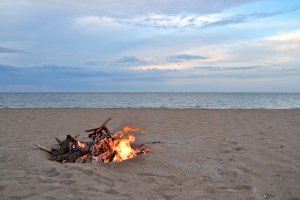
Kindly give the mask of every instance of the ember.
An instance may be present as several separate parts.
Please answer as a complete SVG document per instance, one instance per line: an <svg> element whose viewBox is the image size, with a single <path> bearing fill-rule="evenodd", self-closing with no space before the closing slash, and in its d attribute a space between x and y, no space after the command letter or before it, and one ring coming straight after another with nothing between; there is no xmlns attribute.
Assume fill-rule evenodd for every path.
<svg viewBox="0 0 300 200"><path fill-rule="evenodd" d="M74 137L67 135L66 139L62 141L55 137L58 143L58 148L53 148L49 149L40 145L36 145L40 148L50 154L50 160L61 162L71 162L82 163L89 162L96 163L119 162L136 157L137 155L149 152L150 148L143 145L133 147L133 143L135 142L135 136L132 135L133 132L142 131L138 128L134 127L126 126L120 131L114 134L110 132L106 125L111 119L110 117L104 121L100 127L86 130L92 140L90 141L83 141L77 140L78 135Z"/></svg>

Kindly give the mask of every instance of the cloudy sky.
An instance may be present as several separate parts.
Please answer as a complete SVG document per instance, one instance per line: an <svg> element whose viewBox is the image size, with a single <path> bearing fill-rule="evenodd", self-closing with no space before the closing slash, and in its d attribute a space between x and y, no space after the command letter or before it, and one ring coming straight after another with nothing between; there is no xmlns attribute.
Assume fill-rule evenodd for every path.
<svg viewBox="0 0 300 200"><path fill-rule="evenodd" d="M0 91L152 91L247 92L300 92L300 1L295 0L149 0L9 0L0 0Z"/></svg>

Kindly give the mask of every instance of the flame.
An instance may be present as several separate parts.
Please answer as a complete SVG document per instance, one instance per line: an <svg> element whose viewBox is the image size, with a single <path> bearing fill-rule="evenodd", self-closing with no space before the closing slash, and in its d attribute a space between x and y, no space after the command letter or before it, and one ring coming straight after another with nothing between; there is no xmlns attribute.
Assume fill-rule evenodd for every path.
<svg viewBox="0 0 300 200"><path fill-rule="evenodd" d="M139 131L141 130L137 127L130 126L126 125L127 126L123 127L122 132L126 133L130 133Z"/></svg>
<svg viewBox="0 0 300 200"><path fill-rule="evenodd" d="M114 156L113 162L118 162L132 158L136 156L138 152L134 149L131 146L131 142L132 144L135 140L135 137L131 135L130 134L127 138L123 138L115 141L114 144L115 157Z"/></svg>
<svg viewBox="0 0 300 200"><path fill-rule="evenodd" d="M87 145L84 143L77 140L77 145L81 148L83 149L86 148Z"/></svg>
<svg viewBox="0 0 300 200"><path fill-rule="evenodd" d="M92 148L93 161L92 162L96 163L100 162L107 163L112 161L113 162L121 162L125 160L133 158L142 153L146 153L150 151L151 150L145 147L139 149L137 148L133 148L132 145L135 142L136 138L130 133L134 132L141 131L138 127L125 126L122 130L114 134L109 138L99 139L101 140L96 141L96 143Z"/></svg>

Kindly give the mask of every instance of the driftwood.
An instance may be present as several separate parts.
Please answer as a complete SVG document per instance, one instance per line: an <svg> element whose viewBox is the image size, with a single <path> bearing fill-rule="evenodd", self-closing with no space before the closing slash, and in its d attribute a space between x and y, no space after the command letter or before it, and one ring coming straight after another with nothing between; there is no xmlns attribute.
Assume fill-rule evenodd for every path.
<svg viewBox="0 0 300 200"><path fill-rule="evenodd" d="M55 138L58 144L58 148L56 149L50 149L38 144L36 144L37 147L42 150L50 154L51 155L50 160L60 162L74 162L79 158L89 153L88 147L87 149L77 148L75 147L78 145L78 141L75 139L81 135L79 134L72 137L71 135L67 135L65 140L63 140L63 141L56 137ZM104 136L103 135L106 137L111 137L111 134L109 130L106 126L111 119L109 116L103 123L102 123L100 127L87 130L85 131L88 132L94 132L90 135ZM83 143L89 146L90 144L88 143ZM105 136L102 131L105 131Z"/></svg>
<svg viewBox="0 0 300 200"><path fill-rule="evenodd" d="M48 153L52 154L53 153L52 150L45 147L41 145L37 144L36 145L37 147L42 150Z"/></svg>
<svg viewBox="0 0 300 200"><path fill-rule="evenodd" d="M59 145L60 147L62 145L62 141L56 137L55 138Z"/></svg>
<svg viewBox="0 0 300 200"><path fill-rule="evenodd" d="M60 162L74 162L79 158L88 153L88 151L77 149L76 150L62 155L54 156L51 157L50 160Z"/></svg>
<svg viewBox="0 0 300 200"><path fill-rule="evenodd" d="M55 137L55 139L58 143L57 148L52 148L50 149L43 146L37 144L38 148L50 154L50 160L60 162L74 162L78 163L89 162L105 162L120 161L133 157L120 158L120 150L114 145L118 145L120 141L121 142L130 144L130 139L129 135L128 138L124 136L125 132L120 131L112 135L106 125L107 125L111 118L107 118L101 125L100 127L86 130L85 132L90 133L89 137L93 140L88 142L77 140L78 135L72 137L71 135L67 135L65 140L61 140ZM151 150L147 147L143 146L137 148L131 149L131 146L129 146L130 151L133 151L131 156L149 152Z"/></svg>
<svg viewBox="0 0 300 200"><path fill-rule="evenodd" d="M93 139L94 141L95 139L96 138L103 138L103 134L104 135L103 131L105 131L105 135L104 137L111 137L111 133L107 127L106 128L107 123L111 120L111 117L108 118L102 123L100 127L86 130L85 132L93 132L89 134L89 137Z"/></svg>
<svg viewBox="0 0 300 200"><path fill-rule="evenodd" d="M106 127L107 123L111 120L111 117L108 118L104 121L100 127L86 130L85 132L92 132L97 131L104 128L102 127Z"/></svg>
<svg viewBox="0 0 300 200"><path fill-rule="evenodd" d="M58 149L58 153L56 154L61 155L68 153L71 147L72 144L73 146L76 141L71 135L67 135L66 139L59 144L60 148Z"/></svg>

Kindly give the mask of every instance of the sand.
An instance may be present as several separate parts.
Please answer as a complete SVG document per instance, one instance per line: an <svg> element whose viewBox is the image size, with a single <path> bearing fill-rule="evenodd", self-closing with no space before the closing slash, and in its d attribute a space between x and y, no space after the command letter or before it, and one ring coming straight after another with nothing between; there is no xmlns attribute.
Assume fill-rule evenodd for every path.
<svg viewBox="0 0 300 200"><path fill-rule="evenodd" d="M0 199L46 199L50 200L61 199L248 199L266 199L291 200L300 199L300 110L197 110L189 109L179 110L157 109L0 109L0 178ZM112 163L104 165L87 164L59 163L49 161L46 154L35 147L36 143L50 146L55 143L54 137L64 138L67 132L81 132L84 139L84 130L98 125L100 120L104 119L109 116L113 118L109 125L111 130L115 131L125 124L133 124L145 129L145 133L136 135L138 142L146 142L159 141L163 143L152 144L153 152L122 163Z"/></svg>

